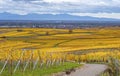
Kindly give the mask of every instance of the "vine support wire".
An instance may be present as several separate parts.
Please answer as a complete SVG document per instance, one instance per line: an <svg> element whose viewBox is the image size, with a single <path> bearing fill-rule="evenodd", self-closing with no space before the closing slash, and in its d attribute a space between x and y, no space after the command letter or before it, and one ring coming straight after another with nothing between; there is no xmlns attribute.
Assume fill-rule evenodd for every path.
<svg viewBox="0 0 120 76"><path fill-rule="evenodd" d="M33 71L35 69L37 64L39 60L39 57L38 57L35 62L33 66Z"/></svg>
<svg viewBox="0 0 120 76"><path fill-rule="evenodd" d="M54 60L53 60L51 65L55 65L54 64L56 60L55 58Z"/></svg>
<svg viewBox="0 0 120 76"><path fill-rule="evenodd" d="M5 62L0 72L0 76L1 75L7 64L10 58L10 54L9 54L6 61Z"/></svg>
<svg viewBox="0 0 120 76"><path fill-rule="evenodd" d="M17 63L17 65L16 65L14 70L13 73L15 73L17 69L20 64L20 63L25 51L22 51L22 53Z"/></svg>
<svg viewBox="0 0 120 76"><path fill-rule="evenodd" d="M8 62L8 58L5 62L5 63L2 68L0 72L0 76L1 75L6 66Z"/></svg>
<svg viewBox="0 0 120 76"><path fill-rule="evenodd" d="M23 71L25 71L33 55L33 50L32 53L31 53L29 58L24 67Z"/></svg>

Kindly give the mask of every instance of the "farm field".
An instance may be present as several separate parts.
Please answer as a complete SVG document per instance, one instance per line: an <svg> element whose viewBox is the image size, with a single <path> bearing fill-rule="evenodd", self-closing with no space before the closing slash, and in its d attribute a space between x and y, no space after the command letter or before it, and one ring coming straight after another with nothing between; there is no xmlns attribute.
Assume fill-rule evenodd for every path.
<svg viewBox="0 0 120 76"><path fill-rule="evenodd" d="M7 66L7 63L12 65L12 70L18 72L15 70L19 69L18 66L21 62L21 65L29 66L30 69L32 65L34 70L38 65L37 64L39 61L41 65L41 66L45 64L47 66L55 64L63 64L67 61L72 61L80 63L82 62L89 63L94 62L101 63L108 62L109 57L112 57L119 60L120 58L120 27L104 27L102 28L96 27L94 28L74 29L61 29L41 28L0 28L0 61L2 61L0 64L3 65L0 68L5 70L5 68L6 67L2 67L4 64L2 63L6 63L6 65L4 66ZM30 66L26 64L28 63L31 65ZM3 72L3 76L5 71L0 71ZM23 67L24 71L26 68Z"/></svg>
<svg viewBox="0 0 120 76"><path fill-rule="evenodd" d="M71 51L89 49L107 48L119 48L120 46L120 28L118 27L114 28L116 27L111 28L109 27L110 28L105 28L99 29L101 28L77 29L73 29L71 34L68 29L57 29L33 28L0 28L0 49L4 50L11 49L37 49L41 50L48 51L49 48L49 51Z"/></svg>
<svg viewBox="0 0 120 76"><path fill-rule="evenodd" d="M98 28L80 29L73 29L71 33L69 29L58 29L40 28L0 28L0 48L1 56L0 58L1 60L6 58L9 54L9 52L19 51L24 50L31 50L43 52L43 53L48 52L73 52L84 52L88 51L91 52L91 50L94 51L104 52L104 53L108 51L113 50L115 51L120 49L120 28L118 27L111 27L107 28ZM18 58L20 54L19 53L21 52L18 52L17 56ZM118 52L117 54L119 54Z"/></svg>

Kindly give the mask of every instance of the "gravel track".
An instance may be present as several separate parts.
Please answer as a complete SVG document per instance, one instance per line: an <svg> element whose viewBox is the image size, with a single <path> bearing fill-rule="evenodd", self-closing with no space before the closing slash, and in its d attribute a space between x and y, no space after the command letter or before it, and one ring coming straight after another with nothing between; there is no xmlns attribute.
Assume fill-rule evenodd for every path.
<svg viewBox="0 0 120 76"><path fill-rule="evenodd" d="M81 69L77 69L76 71L71 73L70 75L65 75L68 76L98 76L99 74L107 69L107 66L102 64L85 64Z"/></svg>

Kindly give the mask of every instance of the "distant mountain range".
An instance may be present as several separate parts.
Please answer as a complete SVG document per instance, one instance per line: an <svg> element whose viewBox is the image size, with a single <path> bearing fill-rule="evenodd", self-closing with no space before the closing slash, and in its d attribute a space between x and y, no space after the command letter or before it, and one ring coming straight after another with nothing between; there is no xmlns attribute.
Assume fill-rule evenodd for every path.
<svg viewBox="0 0 120 76"><path fill-rule="evenodd" d="M88 21L120 21L120 19L105 18L101 18L86 16L76 16L65 14L59 14L55 15L49 14L32 14L24 15L12 14L8 13L4 12L6 13L0 13L0 20L75 20Z"/></svg>

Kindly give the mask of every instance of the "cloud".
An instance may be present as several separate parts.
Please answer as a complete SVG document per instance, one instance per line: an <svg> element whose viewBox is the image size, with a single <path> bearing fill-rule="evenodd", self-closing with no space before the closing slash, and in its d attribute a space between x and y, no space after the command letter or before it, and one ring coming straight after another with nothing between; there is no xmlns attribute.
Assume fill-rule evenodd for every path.
<svg viewBox="0 0 120 76"><path fill-rule="evenodd" d="M94 16L98 15L99 17L104 17L109 16L112 17L112 19L114 14L116 19L117 18L120 17L119 12L120 14L120 0L0 0L0 12L6 12L15 14L24 15L32 13L43 14L70 14L68 13L75 14L80 13L80 14L82 13L86 15L89 13L90 16ZM104 16L101 16L97 14L101 14ZM111 16L110 15L110 14L112 15L112 16Z"/></svg>
<svg viewBox="0 0 120 76"><path fill-rule="evenodd" d="M83 16L89 16L101 18L111 18L120 19L120 13L69 13L70 15Z"/></svg>

